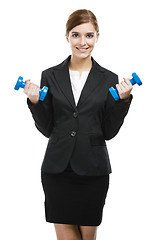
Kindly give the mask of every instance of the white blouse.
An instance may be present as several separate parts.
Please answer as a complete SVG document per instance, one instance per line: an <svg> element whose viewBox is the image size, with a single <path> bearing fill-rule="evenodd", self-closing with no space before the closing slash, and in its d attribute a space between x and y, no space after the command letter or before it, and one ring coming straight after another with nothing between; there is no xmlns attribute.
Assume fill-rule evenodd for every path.
<svg viewBox="0 0 160 240"><path fill-rule="evenodd" d="M80 78L80 74L79 71L75 71L69 70L71 83L73 93L76 105L77 105L79 98L81 94L81 92L87 79L89 72L90 71L83 71Z"/></svg>

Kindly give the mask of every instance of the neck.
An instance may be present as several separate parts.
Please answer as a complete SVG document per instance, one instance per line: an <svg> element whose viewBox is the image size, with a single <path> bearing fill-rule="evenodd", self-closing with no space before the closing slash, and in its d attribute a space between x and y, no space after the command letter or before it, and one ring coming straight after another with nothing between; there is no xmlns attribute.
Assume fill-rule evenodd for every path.
<svg viewBox="0 0 160 240"><path fill-rule="evenodd" d="M88 71L90 70L92 66L92 62L90 54L88 57L84 58L79 58L74 55L72 55L70 60L69 63L69 69L72 70L78 71L80 72L84 71Z"/></svg>

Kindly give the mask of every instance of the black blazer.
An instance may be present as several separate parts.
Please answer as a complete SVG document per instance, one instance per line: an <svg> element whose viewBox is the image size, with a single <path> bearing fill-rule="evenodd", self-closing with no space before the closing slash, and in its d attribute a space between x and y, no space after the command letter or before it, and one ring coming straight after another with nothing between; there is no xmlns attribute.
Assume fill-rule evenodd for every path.
<svg viewBox="0 0 160 240"><path fill-rule="evenodd" d="M128 111L133 97L132 93L128 102L121 100L115 101L109 91L109 87L114 86L118 83L118 76L114 73L102 67L91 57L92 61L92 66L85 84L82 90L77 106L75 103L70 80L68 63L71 57L71 54L60 64L42 71L41 82L40 87L48 86L49 90L44 101L40 101L36 104L32 104L28 97L27 99L27 103L31 112L37 128L43 135L49 138L48 143L41 168L41 170L50 173L60 173L64 171L70 160L70 163L74 171L79 175L97 176L112 173L106 142L105 140L111 140L118 132L123 123L124 119Z"/></svg>

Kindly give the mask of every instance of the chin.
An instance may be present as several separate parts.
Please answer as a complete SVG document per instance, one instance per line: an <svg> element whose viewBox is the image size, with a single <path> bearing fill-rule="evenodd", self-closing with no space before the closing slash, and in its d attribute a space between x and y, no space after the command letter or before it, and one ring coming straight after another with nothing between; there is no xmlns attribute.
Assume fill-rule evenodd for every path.
<svg viewBox="0 0 160 240"><path fill-rule="evenodd" d="M84 59L91 56L91 52L89 53L81 53L79 54L72 52L72 55L74 55L79 58L82 59Z"/></svg>
<svg viewBox="0 0 160 240"><path fill-rule="evenodd" d="M79 55L79 58L85 59L84 58L90 57L91 54L86 54L82 55Z"/></svg>

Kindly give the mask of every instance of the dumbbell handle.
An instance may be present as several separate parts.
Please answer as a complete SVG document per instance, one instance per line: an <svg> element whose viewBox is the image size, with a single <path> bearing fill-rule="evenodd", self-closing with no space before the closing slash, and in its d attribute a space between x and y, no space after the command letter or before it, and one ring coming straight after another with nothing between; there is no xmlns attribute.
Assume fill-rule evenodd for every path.
<svg viewBox="0 0 160 240"><path fill-rule="evenodd" d="M137 83L139 86L143 84L142 83L140 79L136 73L132 73L133 78L129 80L131 83L133 85ZM113 88L114 87L110 87L109 90L111 94L116 101L120 99L118 92L118 90Z"/></svg>
<svg viewBox="0 0 160 240"><path fill-rule="evenodd" d="M23 77L19 76L19 77L16 84L14 88L15 90L19 90L20 86L22 88L24 88L26 84L27 83L23 81ZM49 88L45 86L41 89L40 87L39 94L39 100L43 101L47 93L48 89Z"/></svg>

